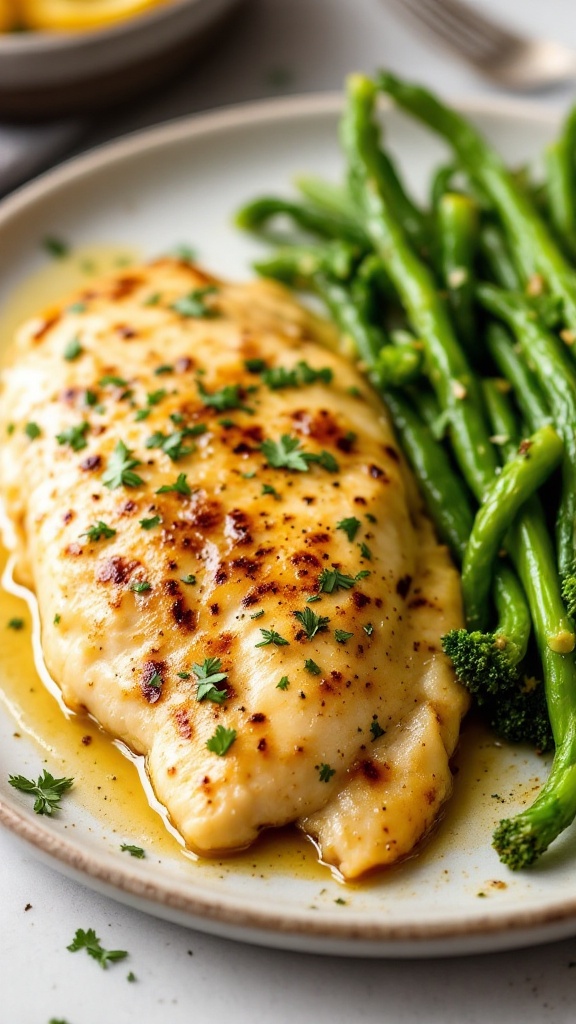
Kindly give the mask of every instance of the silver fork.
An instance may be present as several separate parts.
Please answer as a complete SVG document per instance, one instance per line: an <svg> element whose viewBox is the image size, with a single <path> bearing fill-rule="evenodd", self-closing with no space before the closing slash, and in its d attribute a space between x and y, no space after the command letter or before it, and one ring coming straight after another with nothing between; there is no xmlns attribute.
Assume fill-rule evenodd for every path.
<svg viewBox="0 0 576 1024"><path fill-rule="evenodd" d="M576 52L552 41L523 37L477 11L462 0L389 0L400 12L408 14L457 55L472 65L483 75L500 85L512 90L531 90L552 86L576 77Z"/></svg>

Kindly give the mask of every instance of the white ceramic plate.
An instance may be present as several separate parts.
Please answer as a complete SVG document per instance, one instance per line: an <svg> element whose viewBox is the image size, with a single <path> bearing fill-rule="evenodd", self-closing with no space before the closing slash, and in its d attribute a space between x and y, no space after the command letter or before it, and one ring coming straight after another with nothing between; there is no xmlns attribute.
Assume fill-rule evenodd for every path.
<svg viewBox="0 0 576 1024"><path fill-rule="evenodd" d="M228 937L299 950L365 956L423 956L477 952L531 944L576 933L576 834L565 835L533 871L514 875L501 866L489 843L495 821L517 809L544 776L546 765L523 750L510 751L465 732L455 797L439 830L418 857L368 883L346 890L326 872L300 867L296 854L284 863L275 851L222 864L190 862L176 846L154 845L153 829L138 833L129 806L122 810L123 821L96 810L88 776L67 796L61 814L51 819L34 815L29 799L7 785L8 773L37 774L43 765L58 773L53 744L15 723L7 702L0 709L0 819L56 867L91 886L162 917ZM20 191L0 207L0 250L11 255L0 283L1 299L46 261L39 240L54 234L76 245L125 243L149 257L185 240L196 246L203 263L220 274L245 278L259 246L233 229L230 216L239 204L260 192L289 191L291 177L306 170L337 178L342 168L337 142L338 97L314 97L248 106L179 122L128 138L68 163ZM548 116L524 105L471 106L468 111L512 163L519 163L538 154L556 127ZM436 142L392 110L383 112L389 140L416 186L421 187L442 153ZM147 846L149 856L140 862L118 851L121 840ZM29 635L21 634L21 661L28 659ZM109 774L102 778L112 791Z"/></svg>

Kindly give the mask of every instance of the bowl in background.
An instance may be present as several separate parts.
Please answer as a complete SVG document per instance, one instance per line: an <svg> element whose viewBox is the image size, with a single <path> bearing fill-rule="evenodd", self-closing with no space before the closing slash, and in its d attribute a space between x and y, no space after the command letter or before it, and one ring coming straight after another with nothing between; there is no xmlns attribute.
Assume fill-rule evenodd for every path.
<svg viewBox="0 0 576 1024"><path fill-rule="evenodd" d="M216 31L225 17L242 0L171 0L129 18L95 30L63 32L33 31L0 34L0 117L21 120L34 120L98 110L131 98L187 67Z"/></svg>

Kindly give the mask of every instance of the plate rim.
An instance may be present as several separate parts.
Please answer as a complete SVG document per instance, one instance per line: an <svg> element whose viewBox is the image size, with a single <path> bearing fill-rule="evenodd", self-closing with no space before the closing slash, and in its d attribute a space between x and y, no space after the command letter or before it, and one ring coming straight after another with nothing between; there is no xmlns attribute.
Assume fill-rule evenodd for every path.
<svg viewBox="0 0 576 1024"><path fill-rule="evenodd" d="M312 943L322 940L380 947L400 943L417 945L462 939L485 939L497 935L510 937L509 945L529 944L525 933L573 921L576 929L576 896L571 901L560 897L542 907L488 910L472 920L389 922L363 919L353 913L338 918L319 909L312 915L298 909L275 911L257 906L247 898L228 893L223 897L183 891L178 881L154 881L120 862L112 852L102 851L95 854L75 840L51 830L45 821L32 819L19 805L0 794L0 822L41 855L82 879L105 887L114 899L114 892L123 892L154 907L164 907L181 915L180 924L189 918L211 925L258 932L263 935L297 939L305 935ZM0 233L23 211L68 185L137 156L206 136L273 121L338 115L343 103L343 92L331 91L252 101L178 118L122 136L65 161L0 201ZM456 102L455 106L464 113L555 126L562 111L536 102L496 97L478 97ZM462 953L477 952L478 944L461 949ZM383 98L382 110L392 109L394 104ZM381 955L394 955L389 948ZM404 946L401 955L411 955ZM559 937L555 931L550 940Z"/></svg>

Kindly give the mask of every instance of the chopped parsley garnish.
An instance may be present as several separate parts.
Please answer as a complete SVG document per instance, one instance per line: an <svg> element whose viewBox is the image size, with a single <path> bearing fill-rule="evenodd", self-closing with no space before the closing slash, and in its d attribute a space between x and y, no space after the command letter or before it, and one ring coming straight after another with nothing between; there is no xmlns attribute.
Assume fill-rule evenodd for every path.
<svg viewBox="0 0 576 1024"><path fill-rule="evenodd" d="M372 741L374 741L380 737L384 735L385 731L380 725L377 718L378 717L374 717L370 725L370 731L372 735Z"/></svg>
<svg viewBox="0 0 576 1024"><path fill-rule="evenodd" d="M268 484L263 484L261 494L264 495L271 495L277 500L281 500L281 496L277 490L272 486Z"/></svg>
<svg viewBox="0 0 576 1024"><path fill-rule="evenodd" d="M374 524L378 523L377 522L377 518L374 515L370 513L366 513L365 516L368 521Z"/></svg>
<svg viewBox="0 0 576 1024"><path fill-rule="evenodd" d="M197 251L189 245L185 243L180 243L168 250L167 255L185 262L192 263L197 257Z"/></svg>
<svg viewBox="0 0 576 1024"><path fill-rule="evenodd" d="M241 395L241 389L238 384L226 385L220 389L214 392L207 391L201 381L197 381L197 387L201 398L205 406L213 408L220 412L236 409L252 412L253 410L246 406Z"/></svg>
<svg viewBox="0 0 576 1024"><path fill-rule="evenodd" d="M331 383L333 376L333 372L331 368L325 367L318 370L310 367L308 363L304 361L300 361L297 365L298 372L303 383L308 384L314 383L319 380L327 384Z"/></svg>
<svg viewBox="0 0 576 1024"><path fill-rule="evenodd" d="M79 536L86 536L88 540L96 542L104 539L108 539L114 536L117 531L101 520L92 525L83 533Z"/></svg>
<svg viewBox="0 0 576 1024"><path fill-rule="evenodd" d="M268 464L274 468L283 468L293 471L307 472L311 463L318 463L330 472L337 472L339 468L337 461L327 450L320 453L303 452L299 439L287 434L283 434L278 442L271 440L265 440L260 446L261 450L265 456Z"/></svg>
<svg viewBox="0 0 576 1024"><path fill-rule="evenodd" d="M136 410L135 419L138 422L142 421L148 418L151 412L151 408L147 407Z"/></svg>
<svg viewBox="0 0 576 1024"><path fill-rule="evenodd" d="M154 371L154 375L163 375L170 374L174 372L174 366L170 364L160 364Z"/></svg>
<svg viewBox="0 0 576 1024"><path fill-rule="evenodd" d="M373 635L374 630L374 626L370 623L368 623L362 626L365 633L369 636Z"/></svg>
<svg viewBox="0 0 576 1024"><path fill-rule="evenodd" d="M353 542L358 531L361 525L361 521L354 517L348 517L339 521L336 528L346 533L349 541Z"/></svg>
<svg viewBox="0 0 576 1024"><path fill-rule="evenodd" d="M15 430L15 424L13 423L9 423L6 428L6 432L9 436L13 434Z"/></svg>
<svg viewBox="0 0 576 1024"><path fill-rule="evenodd" d="M52 236L46 236L42 242L42 246L47 253L54 258L61 259L69 255L70 249L69 244L63 240Z"/></svg>
<svg viewBox="0 0 576 1024"><path fill-rule="evenodd" d="M140 460L134 458L133 453L122 441L118 441L108 463L108 467L102 478L103 484L110 489L115 489L121 486L134 487L141 485L144 481L139 475L132 471L141 464Z"/></svg>
<svg viewBox="0 0 576 1024"><path fill-rule="evenodd" d="M73 361L79 357L83 351L83 348L80 340L78 336L76 336L68 342L63 351L63 358L68 361Z"/></svg>
<svg viewBox="0 0 576 1024"><path fill-rule="evenodd" d="M162 520L160 515L157 515L139 520L139 524L142 529L149 530L161 524Z"/></svg>
<svg viewBox="0 0 576 1024"><path fill-rule="evenodd" d="M139 859L144 859L146 855L144 849L140 847L124 843L120 845L120 851L129 853L133 857Z"/></svg>
<svg viewBox="0 0 576 1024"><path fill-rule="evenodd" d="M157 494L175 492L187 496L191 495L192 491L187 481L187 475L184 473L180 473L173 484L164 485L155 491Z"/></svg>
<svg viewBox="0 0 576 1024"><path fill-rule="evenodd" d="M267 368L263 370L261 375L263 383L272 390L278 390L289 387L298 387L298 377L295 369L290 370L280 366L281 367Z"/></svg>
<svg viewBox="0 0 576 1024"><path fill-rule="evenodd" d="M253 479L256 477L256 473L257 472L253 471L252 472L248 472L242 473L240 474L243 479Z"/></svg>
<svg viewBox="0 0 576 1024"><path fill-rule="evenodd" d="M319 576L319 590L326 593L332 593L338 589L347 590L352 588L356 582L370 574L365 571L358 573L355 577L342 573L336 569L330 569L324 568Z"/></svg>
<svg viewBox="0 0 576 1024"><path fill-rule="evenodd" d="M183 577L182 576L180 581L188 585L196 585L197 579L195 575L190 573Z"/></svg>
<svg viewBox="0 0 576 1024"><path fill-rule="evenodd" d="M96 393L91 389L86 389L84 393L83 401L84 405L88 407L92 407L96 405L98 401L98 397Z"/></svg>
<svg viewBox="0 0 576 1024"><path fill-rule="evenodd" d="M161 690L163 682L161 674L155 669L150 679L146 680L146 686L158 691Z"/></svg>
<svg viewBox="0 0 576 1024"><path fill-rule="evenodd" d="M372 559L372 554L370 549L363 541L357 545L360 548L361 556L364 559L371 561Z"/></svg>
<svg viewBox="0 0 576 1024"><path fill-rule="evenodd" d="M233 429L236 425L235 421L229 418L222 418L217 422L225 429Z"/></svg>
<svg viewBox="0 0 576 1024"><path fill-rule="evenodd" d="M286 690L289 686L289 680L288 676L284 675L277 684L276 687L282 690Z"/></svg>
<svg viewBox="0 0 576 1024"><path fill-rule="evenodd" d="M254 374L260 374L267 369L266 361L260 358L253 358L244 360L244 365L247 371Z"/></svg>
<svg viewBox="0 0 576 1024"><path fill-rule="evenodd" d="M219 756L225 755L235 741L237 736L236 730L232 729L228 729L221 725L218 725L213 736L207 740L206 745L207 749Z"/></svg>
<svg viewBox="0 0 576 1024"><path fill-rule="evenodd" d="M221 689L217 684L226 680L229 674L221 671L221 662L219 658L209 658L204 661L203 665L195 664L192 667L198 683L196 697L197 701L200 702L206 699L216 704L222 704L228 699L229 695L226 689Z"/></svg>
<svg viewBox="0 0 576 1024"><path fill-rule="evenodd" d="M146 448L159 448L173 461L177 461L195 451L195 446L183 444L187 432L179 430L167 435L163 434L160 430L156 432L147 438L146 443Z"/></svg>
<svg viewBox="0 0 576 1024"><path fill-rule="evenodd" d="M22 776L9 776L9 784L16 789L35 797L34 809L35 813L49 816L61 808L60 800L63 794L72 787L74 780L70 778L62 778L58 779L52 776L48 771L44 770L35 783Z"/></svg>
<svg viewBox="0 0 576 1024"><path fill-rule="evenodd" d="M76 302L71 304L71 305L67 307L67 312L79 314L85 312L87 307L85 303L81 302Z"/></svg>
<svg viewBox="0 0 576 1024"><path fill-rule="evenodd" d="M24 432L30 440L34 440L38 438L41 434L41 430L37 423L31 421L26 424L24 428Z"/></svg>
<svg viewBox="0 0 576 1024"><path fill-rule="evenodd" d="M219 311L212 306L207 304L204 300L209 296L214 295L218 290L216 286L212 285L196 289L172 303L170 308L182 316L188 318L214 318L220 315Z"/></svg>
<svg viewBox="0 0 576 1024"><path fill-rule="evenodd" d="M128 382L122 378L118 376L111 375L107 375L102 378L98 381L100 387L105 387L109 385L117 387L124 388L128 386Z"/></svg>
<svg viewBox="0 0 576 1024"><path fill-rule="evenodd" d="M158 404L167 394L166 389L158 389L154 391L147 393L147 402L149 406L154 406Z"/></svg>
<svg viewBox="0 0 576 1024"><path fill-rule="evenodd" d="M307 604L316 602L321 600L321 596L318 594L314 594L307 597L306 602Z"/></svg>
<svg viewBox="0 0 576 1024"><path fill-rule="evenodd" d="M328 783L335 774L335 769L331 768L329 764L323 763L321 765L317 765L316 768L319 773L319 780L322 782Z"/></svg>
<svg viewBox="0 0 576 1024"><path fill-rule="evenodd" d="M89 422L83 421L82 423L68 428L64 431L56 435L56 439L59 445L68 445L74 451L79 451L87 447L86 435L89 429Z"/></svg>
<svg viewBox="0 0 576 1024"><path fill-rule="evenodd" d="M250 617L252 620L261 618L264 614L264 609L260 609L260 610L250 615Z"/></svg>
<svg viewBox="0 0 576 1024"><path fill-rule="evenodd" d="M53 620L53 624L55 625L59 625L61 621L61 616L59 613L55 613Z"/></svg>
<svg viewBox="0 0 576 1024"><path fill-rule="evenodd" d="M312 639L317 633L326 631L330 619L326 616L320 616L314 613L308 606L304 611L295 611L294 616L301 624L305 632L308 639Z"/></svg>
<svg viewBox="0 0 576 1024"><path fill-rule="evenodd" d="M129 590L138 594L143 593L151 589L151 585L149 581L135 581L130 584ZM148 685L152 685L151 683Z"/></svg>
<svg viewBox="0 0 576 1024"><path fill-rule="evenodd" d="M334 634L336 641L339 643L345 644L348 640L354 636L354 632L348 632L344 630L340 629L335 629Z"/></svg>
<svg viewBox="0 0 576 1024"><path fill-rule="evenodd" d="M83 949L94 959L98 962L103 969L106 969L109 963L122 960L128 956L128 952L124 950L105 950L101 945L100 940L93 929L89 929L85 931L82 929L77 929L73 940L67 947L68 950L74 952Z"/></svg>
<svg viewBox="0 0 576 1024"><path fill-rule="evenodd" d="M19 617L14 617L9 619L7 623L7 627L15 631L19 631L23 629L25 624L24 619Z"/></svg>
<svg viewBox="0 0 576 1024"><path fill-rule="evenodd" d="M190 678L191 677L191 673L186 671L181 671L176 673L176 675L180 678L185 679L185 680Z"/></svg>
<svg viewBox="0 0 576 1024"><path fill-rule="evenodd" d="M160 302L161 298L161 293L157 292L148 296L143 302L143 306L155 306Z"/></svg>
<svg viewBox="0 0 576 1024"><path fill-rule="evenodd" d="M273 629L269 630L261 628L260 629L263 639L255 645L257 648L269 645L282 646L289 645L289 641L284 638L277 632Z"/></svg>
<svg viewBox="0 0 576 1024"><path fill-rule="evenodd" d="M304 664L304 668L313 675L317 675L321 674L321 668L311 659L306 659Z"/></svg>

